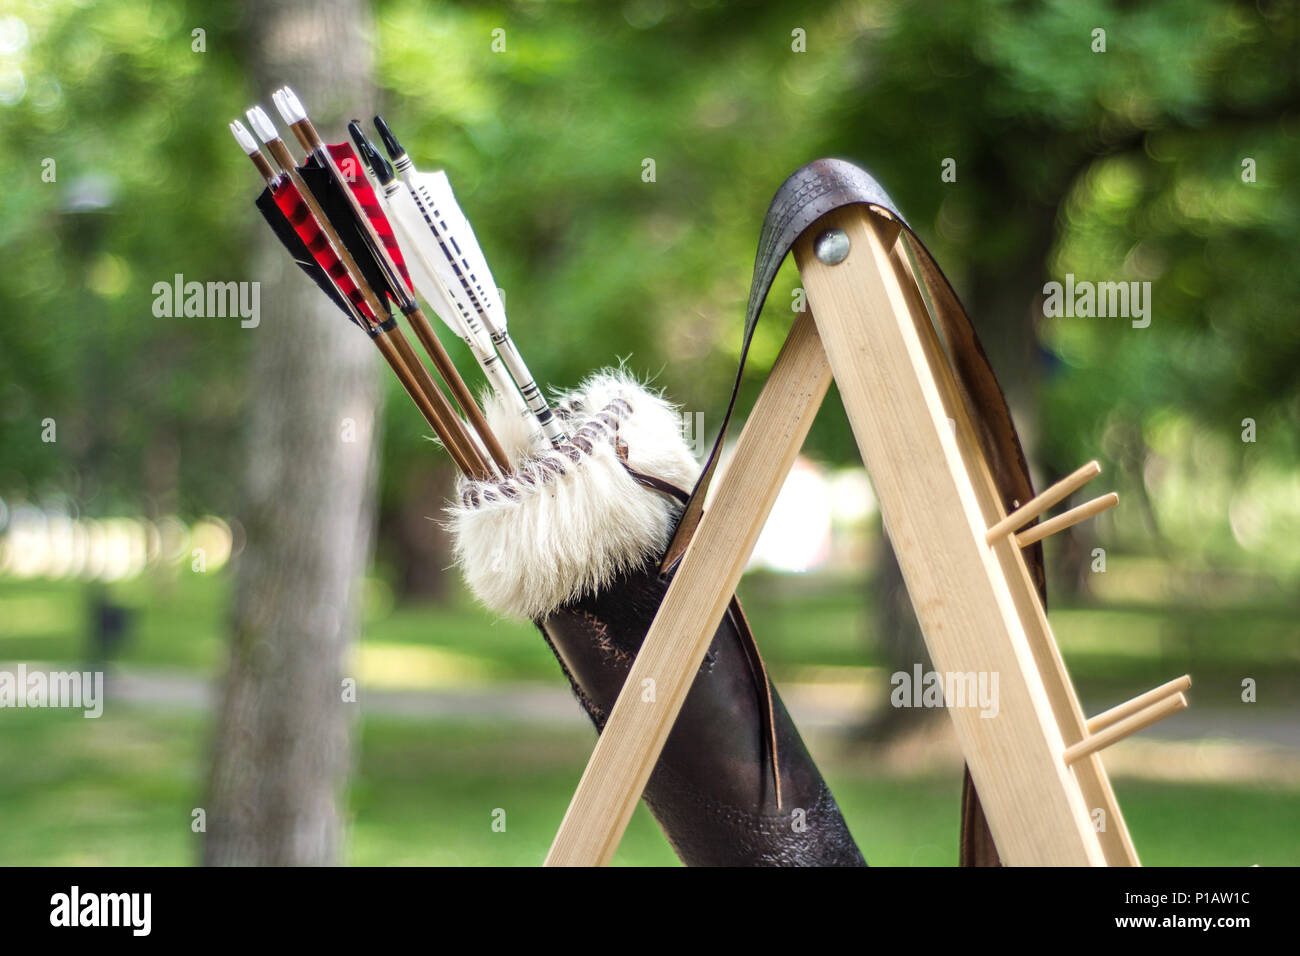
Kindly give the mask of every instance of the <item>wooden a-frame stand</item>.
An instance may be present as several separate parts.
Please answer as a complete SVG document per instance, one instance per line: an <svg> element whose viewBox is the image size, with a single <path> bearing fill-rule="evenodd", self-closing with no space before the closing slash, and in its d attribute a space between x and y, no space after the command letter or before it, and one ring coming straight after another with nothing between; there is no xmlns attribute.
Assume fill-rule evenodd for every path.
<svg viewBox="0 0 1300 956"><path fill-rule="evenodd" d="M998 714L987 718L973 705L948 708L1001 858L1010 865L1138 865L1138 859L1098 750L1185 706L1186 676L1086 721L1021 553L1021 547L1114 504L1110 494L1015 535L1016 531L1101 471L1095 461L1006 515L899 235L900 227L857 204L832 212L810 227L794 246L810 309L798 317L750 416L600 737L546 860L547 865L604 865L611 860L779 491L834 376L871 480L934 666L941 673L998 675ZM815 238L835 228L848 237L848 257L831 265L814 253Z"/></svg>

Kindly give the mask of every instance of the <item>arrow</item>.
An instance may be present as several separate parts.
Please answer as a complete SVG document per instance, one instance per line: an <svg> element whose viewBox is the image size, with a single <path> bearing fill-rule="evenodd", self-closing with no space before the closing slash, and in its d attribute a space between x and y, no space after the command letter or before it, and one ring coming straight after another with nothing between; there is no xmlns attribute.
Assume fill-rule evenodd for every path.
<svg viewBox="0 0 1300 956"><path fill-rule="evenodd" d="M531 418L531 411L497 354L493 341L456 279L450 264L433 246L432 239L419 210L404 184L396 178L393 168L365 135L358 122L354 120L347 127L358 150L379 185L381 201L389 212L394 231L409 254L408 267L415 289L450 329L467 344L498 396L522 416ZM544 435L539 427L530 444L540 442Z"/></svg>
<svg viewBox="0 0 1300 956"><path fill-rule="evenodd" d="M487 477L491 472L445 397L428 376L385 305L381 303L328 216L322 210L316 196L301 178L294 158L267 115L259 106L247 112L250 123L284 174L272 186L268 181L268 192L284 220L290 225L302 246L293 243L289 250L297 262L305 249L349 303L348 314L366 331L463 473L478 478ZM248 147L252 137L235 136L265 180L269 165L259 153L249 153ZM269 213L264 200L258 206Z"/></svg>
<svg viewBox="0 0 1300 956"><path fill-rule="evenodd" d="M389 224L362 173L359 161L348 143L327 147L311 122L302 103L290 88L282 87L272 97L282 117L328 181L330 194L351 210L364 244L382 274L383 291L396 302L403 312L488 453L505 475L512 471L511 463L470 392L420 308L397 261L401 254ZM336 156L355 164L351 176L345 176L339 167Z"/></svg>
<svg viewBox="0 0 1300 956"><path fill-rule="evenodd" d="M349 319L360 327L365 328L360 315L349 300L349 292L341 287L339 280L347 278L340 262L337 267L343 276L335 277L316 259L275 203L272 190L284 188L294 189L281 174L276 173L260 151L255 140L241 122L235 121L228 124L233 136L257 169L267 186L258 197L255 204L280 242L290 253L295 262Z"/></svg>
<svg viewBox="0 0 1300 956"><path fill-rule="evenodd" d="M483 253L465 216L456 202L445 173L421 174L381 116L374 116L374 122L398 176L402 178L425 224L421 237L427 232L432 235L438 254L451 265L458 286L462 289L488 332L501 358L547 438L555 445L567 438L509 335L505 309Z"/></svg>

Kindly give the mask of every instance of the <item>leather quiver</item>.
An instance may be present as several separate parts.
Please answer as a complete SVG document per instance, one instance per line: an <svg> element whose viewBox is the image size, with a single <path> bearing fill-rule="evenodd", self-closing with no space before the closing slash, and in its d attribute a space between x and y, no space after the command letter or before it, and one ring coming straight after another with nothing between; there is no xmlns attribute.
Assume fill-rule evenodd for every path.
<svg viewBox="0 0 1300 956"><path fill-rule="evenodd" d="M689 866L861 866L866 865L831 793L764 670L739 603L733 597L642 796L681 860ZM600 732L624 683L633 660L667 590L668 582L651 568L625 575L608 589L565 606L537 622L586 712Z"/></svg>

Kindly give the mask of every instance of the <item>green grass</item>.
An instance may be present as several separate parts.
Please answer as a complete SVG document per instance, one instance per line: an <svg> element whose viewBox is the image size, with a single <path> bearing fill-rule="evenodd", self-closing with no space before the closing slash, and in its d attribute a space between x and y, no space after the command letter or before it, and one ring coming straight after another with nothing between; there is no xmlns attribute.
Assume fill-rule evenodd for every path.
<svg viewBox="0 0 1300 956"><path fill-rule="evenodd" d="M115 660L143 666L183 668L216 674L223 667L231 577L225 571L201 575L182 570L174 579L148 575L110 586L113 600L131 610L131 636ZM390 607L381 587L371 587L363 632L367 641L441 647L474 659L487 679L553 679L557 672L556 663L530 623L496 619L459 592L447 606ZM78 582L20 581L0 578L0 660L81 661L87 656L88 591Z"/></svg>
<svg viewBox="0 0 1300 956"><path fill-rule="evenodd" d="M359 772L351 793L352 811L350 861L357 864L536 865L544 858L593 745L595 734L513 724L430 724L371 720L362 729ZM636 812L614 862L625 865L676 865L676 857L643 805ZM505 831L493 831L494 811L504 811Z"/></svg>
<svg viewBox="0 0 1300 956"><path fill-rule="evenodd" d="M97 721L64 711L0 711L0 863L181 864L197 860L200 837L190 831L191 811L201 804L210 728L199 716L118 707ZM495 723L426 723L374 717L359 728L357 772L350 791L349 861L359 863L534 864L542 858L592 747L590 731ZM1117 687L1141 690L1185 671L1193 673L1198 703L1237 699L1241 676L1256 676L1272 701L1296 701L1300 652L1295 609L1261 602L1201 607L1190 601L1143 602L1125 597L1101 607L1055 609L1051 614L1065 655L1086 700L1118 700ZM1141 855L1147 864L1300 864L1300 792L1291 789L1119 780L1116 789ZM380 586L370 587L363 642L400 675L420 664L477 681L534 680L561 686L557 665L531 625L492 619L461 593L443 607L393 607ZM876 773L869 758L843 750L832 739L810 740L870 862L889 865L948 864L955 858L959 793L956 775L896 777ZM872 665L869 600L853 582L757 575L746 578L741 590L768 662L778 680L812 666ZM114 586L114 597L135 610L134 635L118 659L142 667L176 667L216 675L223 666L229 575L182 573L171 582L147 577ZM0 661L80 662L86 657L84 584L0 580ZM618 853L620 864L672 864L676 860L650 816L640 808ZM493 810L505 810L506 832L492 831Z"/></svg>
<svg viewBox="0 0 1300 956"><path fill-rule="evenodd" d="M211 670L223 659L227 592L225 575L217 574L202 576L185 572L170 580L162 575L145 576L111 586L111 597L131 610L131 637L119 658L132 663ZM22 581L0 580L0 660L81 661L88 656L89 591L83 583L64 581Z"/></svg>
<svg viewBox="0 0 1300 956"><path fill-rule="evenodd" d="M0 710L0 864L121 865L180 864L195 860L197 836L190 831L191 810L200 804L202 770L207 741L200 722L189 717L121 711L92 720L68 710Z"/></svg>
<svg viewBox="0 0 1300 956"><path fill-rule="evenodd" d="M1276 694L1300 695L1300 610L1287 604L1243 602L1238 606L1202 606L1186 601L1142 604L1127 600L1099 606L1053 608L1050 618L1077 685L1097 692L1159 683L1178 673L1191 672L1201 701L1236 699L1243 676L1268 677ZM827 577L754 574L744 579L740 591L769 667L779 681L807 667L862 667L878 663L873 641L871 599L855 581ZM374 647L393 645L440 649L478 681L525 680L555 682L558 672L553 658L530 623L497 619L458 590L444 606L393 606L382 586L372 583L364 620L363 641ZM137 665L193 669L215 674L222 668L230 579L225 572L201 575L183 571L172 581L147 576L113 586L115 599L133 609L134 632L118 659ZM0 660L79 661L86 657L86 591L79 583L0 580Z"/></svg>
<svg viewBox="0 0 1300 956"><path fill-rule="evenodd" d="M201 836L190 831L192 808L201 806L209 723L198 716L120 707L96 721L65 711L6 711L0 717L0 865L190 864L198 859ZM347 861L359 864L534 865L542 859L593 744L591 732L512 724L462 724L370 719L360 728L358 770L351 790ZM1300 791L1197 784L1160 784L1120 779L1115 785L1138 850L1147 865L1295 865L1300 862ZM959 790L957 773L900 778L877 773L870 760L841 749L834 741L813 740L814 750L868 860L876 865L947 865L955 860ZM637 811L616 859L617 864L673 865L676 858L643 806ZM492 831L493 810L505 810L505 832Z"/></svg>

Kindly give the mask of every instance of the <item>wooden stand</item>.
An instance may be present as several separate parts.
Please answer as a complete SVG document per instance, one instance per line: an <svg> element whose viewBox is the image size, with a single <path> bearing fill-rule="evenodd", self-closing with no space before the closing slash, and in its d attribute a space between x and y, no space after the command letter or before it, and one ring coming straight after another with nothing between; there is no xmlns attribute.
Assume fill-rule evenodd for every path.
<svg viewBox="0 0 1300 956"><path fill-rule="evenodd" d="M1021 553L1022 547L1116 503L1108 494L1019 534L1014 532L1100 473L1095 461L1006 515L899 236L899 226L854 205L829 214L804 233L794 250L812 311L800 314L737 443L600 738L548 856L546 865L603 865L611 859L789 469L834 375L935 667L941 674L997 674L998 714L987 718L976 706L947 707L1003 861L1013 865L1138 865L1138 859L1098 753L1103 747L1187 705L1183 677L1086 722ZM848 257L833 265L814 255L814 240L829 229L842 229L849 241Z"/></svg>

